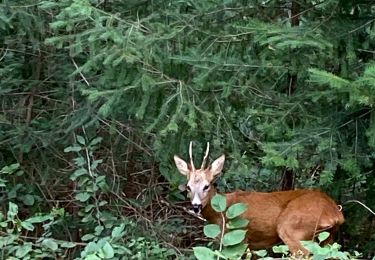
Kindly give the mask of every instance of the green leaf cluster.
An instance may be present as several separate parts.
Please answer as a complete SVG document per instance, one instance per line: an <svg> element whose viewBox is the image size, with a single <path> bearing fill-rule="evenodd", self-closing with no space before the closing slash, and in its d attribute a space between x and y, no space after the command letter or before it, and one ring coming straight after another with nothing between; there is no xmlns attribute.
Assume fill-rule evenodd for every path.
<svg viewBox="0 0 375 260"><path fill-rule="evenodd" d="M206 237L213 238L220 238L220 250L213 251L212 249L205 247L194 247L194 253L197 259L214 259L216 256L223 259L240 259L247 248L247 244L245 242L246 230L249 220L240 217L248 208L246 204L242 203L236 203L227 207L227 201L225 196L217 193L211 200L211 207L217 212L221 214L223 222L221 226L217 224L211 224L205 225L203 230Z"/></svg>

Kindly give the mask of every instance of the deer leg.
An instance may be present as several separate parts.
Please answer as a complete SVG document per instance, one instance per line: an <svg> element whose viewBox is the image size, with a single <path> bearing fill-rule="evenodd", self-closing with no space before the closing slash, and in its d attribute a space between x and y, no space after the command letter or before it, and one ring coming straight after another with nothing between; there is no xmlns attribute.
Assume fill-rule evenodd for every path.
<svg viewBox="0 0 375 260"><path fill-rule="evenodd" d="M296 255L300 252L305 256L309 256L309 251L305 248L303 246L300 241L302 240L306 240L306 233L302 230L295 229L292 227L288 225L282 224L284 225L279 225L277 229L278 234L282 241L287 245L288 245L289 251L293 254L291 255Z"/></svg>

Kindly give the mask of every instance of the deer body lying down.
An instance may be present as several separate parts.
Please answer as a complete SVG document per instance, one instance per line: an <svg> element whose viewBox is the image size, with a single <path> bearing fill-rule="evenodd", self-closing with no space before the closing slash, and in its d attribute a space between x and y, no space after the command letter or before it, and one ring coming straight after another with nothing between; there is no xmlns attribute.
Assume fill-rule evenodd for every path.
<svg viewBox="0 0 375 260"><path fill-rule="evenodd" d="M339 225L345 221L342 213L334 201L329 196L322 192L310 190L295 190L291 191L273 192L268 193L256 192L246 192L242 191L222 194L226 196L228 206L237 203L244 203L249 206L247 210L241 217L250 220L247 229L246 238L251 249L262 249L271 247L283 241L288 246L291 253L296 254L299 250L305 255L309 254L308 250L304 248L300 242L302 240L312 240L318 234L323 231L327 231L331 234L327 242L332 242L332 237ZM207 159L209 149L208 146L200 169L195 169L192 158L192 147L190 142L190 165L176 155L174 158L178 170L188 178L187 188L190 196L193 208L195 213L201 213L210 223L221 224L222 220L221 215L212 209L210 202L212 197L216 194L216 190L212 184L214 177L222 171L225 159L224 155L215 160L209 167L203 168Z"/></svg>

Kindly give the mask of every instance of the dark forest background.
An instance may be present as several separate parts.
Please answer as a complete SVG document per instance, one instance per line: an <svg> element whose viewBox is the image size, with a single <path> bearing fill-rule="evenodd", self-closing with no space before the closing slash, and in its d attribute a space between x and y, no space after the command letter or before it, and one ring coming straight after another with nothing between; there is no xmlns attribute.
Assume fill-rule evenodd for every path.
<svg viewBox="0 0 375 260"><path fill-rule="evenodd" d="M202 222L184 212L186 197L177 187L185 181L173 165L173 155L178 154L186 160L189 142L193 139L196 158L201 158L207 141L211 144L211 161L224 152L227 157L224 173L218 181L219 191L250 190L268 191L301 188L318 188L325 191L343 205L346 222L340 231L338 242L348 251L359 250L365 258L373 255L375 246L375 219L365 208L355 203L344 203L350 200L358 200L375 209L375 178L374 169L375 147L375 3L370 0L169 0L63 0L59 1L3 0L0 6L0 178L0 245L3 260L11 256L21 259L46 258L107 259L123 256L129 259L193 259L191 247L208 242L202 233Z"/></svg>

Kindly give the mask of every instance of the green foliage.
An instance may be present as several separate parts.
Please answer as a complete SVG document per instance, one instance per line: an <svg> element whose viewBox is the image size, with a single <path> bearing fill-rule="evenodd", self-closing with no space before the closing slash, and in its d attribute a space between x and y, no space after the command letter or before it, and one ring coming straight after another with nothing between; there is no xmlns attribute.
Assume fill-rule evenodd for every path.
<svg viewBox="0 0 375 260"><path fill-rule="evenodd" d="M221 229L219 225L215 224L209 224L204 226L204 231L203 229L205 236L206 236L210 238L214 238L218 236L220 233L221 235Z"/></svg>
<svg viewBox="0 0 375 260"><path fill-rule="evenodd" d="M373 172L375 140L375 115L373 110L375 97L374 30L374 4L367 1L238 1L133 1L64 0L60 1L13 0L0 3L0 170L2 212L6 212L10 201L18 206L20 219L30 219L64 207L65 213L51 227L47 237L38 229L24 223L29 237L52 239L39 246L57 255L64 251L57 241L71 243L92 243L92 251L83 244L66 249L66 258L79 258L83 249L94 259L118 254L119 241L112 243L109 233L126 221L127 231L121 238L123 245L144 238L127 250L152 258L152 252L158 252L180 247L186 249L195 239L188 236L191 226L169 222L163 227L157 224L168 218L160 212L170 212L161 201L183 199L177 186L184 180L173 165L173 154L187 155L187 147L190 140L196 141L194 156L199 157L205 152L198 144L211 143L211 160L224 152L227 156L225 173L218 182L221 190L278 190L290 175L295 187L321 188L342 202L354 198L362 201L371 208L375 207L375 178ZM353 207L346 207L345 248L362 248L370 256L375 243L369 226L372 222L364 212ZM34 239L24 238L8 244L22 247L12 250L21 258L35 251ZM241 228L248 223L230 220L226 224L228 228ZM79 239L85 236L90 239L84 242Z"/></svg>
<svg viewBox="0 0 375 260"><path fill-rule="evenodd" d="M230 246L238 244L244 240L246 232L246 230L234 230L225 234L223 238L223 245L226 246Z"/></svg>
<svg viewBox="0 0 375 260"><path fill-rule="evenodd" d="M206 247L195 247L193 248L194 252L194 256L195 255L197 259L202 260L208 259L209 260L215 259L215 252L214 252L210 249Z"/></svg>
<svg viewBox="0 0 375 260"><path fill-rule="evenodd" d="M211 201L211 205L213 209L217 212L223 212L226 208L227 207L226 198L225 196L220 194L216 194L212 199Z"/></svg>
<svg viewBox="0 0 375 260"><path fill-rule="evenodd" d="M233 204L227 208L227 201L225 196L217 194L211 199L211 205L217 212L221 214L222 220L224 222L222 226L215 224L209 224L204 226L204 234L210 238L215 238L219 237L220 246L219 250L215 250L205 247L193 247L194 253L197 259L215 259L215 257L225 259L241 259L241 258L248 246L244 242L247 230L239 228L245 228L249 221L241 218L240 215L247 210L247 205L240 203ZM227 231L223 230L223 227L228 227Z"/></svg>
<svg viewBox="0 0 375 260"><path fill-rule="evenodd" d="M226 217L229 219L233 219L239 216L243 213L248 209L247 205L243 203L237 203L232 205L231 205L226 212Z"/></svg>
<svg viewBox="0 0 375 260"><path fill-rule="evenodd" d="M304 247L308 249L312 255L313 259L319 259L317 260L324 259L360 259L361 255L356 250L352 256L349 252L341 251L341 246L336 243L330 244L323 246L319 245L323 242L331 235L327 232L323 232L318 235L318 242L310 241L301 241ZM275 253L281 254L285 257L291 254L288 249L288 246L284 245L277 246L273 246L272 251ZM261 251L257 251L257 255L261 254L260 256L264 257L267 256L267 252Z"/></svg>
<svg viewBox="0 0 375 260"><path fill-rule="evenodd" d="M243 228L247 226L249 222L249 220L240 218L235 218L230 220L229 220L226 225L227 228L230 229L234 229Z"/></svg>
<svg viewBox="0 0 375 260"><path fill-rule="evenodd" d="M338 90L342 89L349 86L350 82L349 81L335 75L331 73L326 72L315 69L311 69L309 70L310 74L310 80L315 83L319 85L329 85L329 86Z"/></svg>
<svg viewBox="0 0 375 260"><path fill-rule="evenodd" d="M19 218L19 209L18 205L11 202L9 204L6 217L2 213L0 216L0 227L2 235L0 241L0 246L2 250L3 257L9 259L13 257L25 259L45 258L43 257L54 258L58 256L65 257L65 249L77 246L75 243L55 239L51 237L51 232L56 225L61 221L65 214L63 209L53 209L49 214L35 214L35 216L24 220ZM27 242L27 236L23 236L24 232L30 232L34 231L36 226L40 225L43 231L42 235L36 240L32 242Z"/></svg>
<svg viewBox="0 0 375 260"><path fill-rule="evenodd" d="M308 241L303 241L303 245L314 255L314 259L330 259L334 258L343 259L357 259L362 256L357 252L356 253L356 250L354 255L350 255L350 253L348 252L340 251L341 247L339 244L335 243L324 246L324 247L320 246L320 243L324 242L329 236L329 232L323 232L318 235L318 242Z"/></svg>

